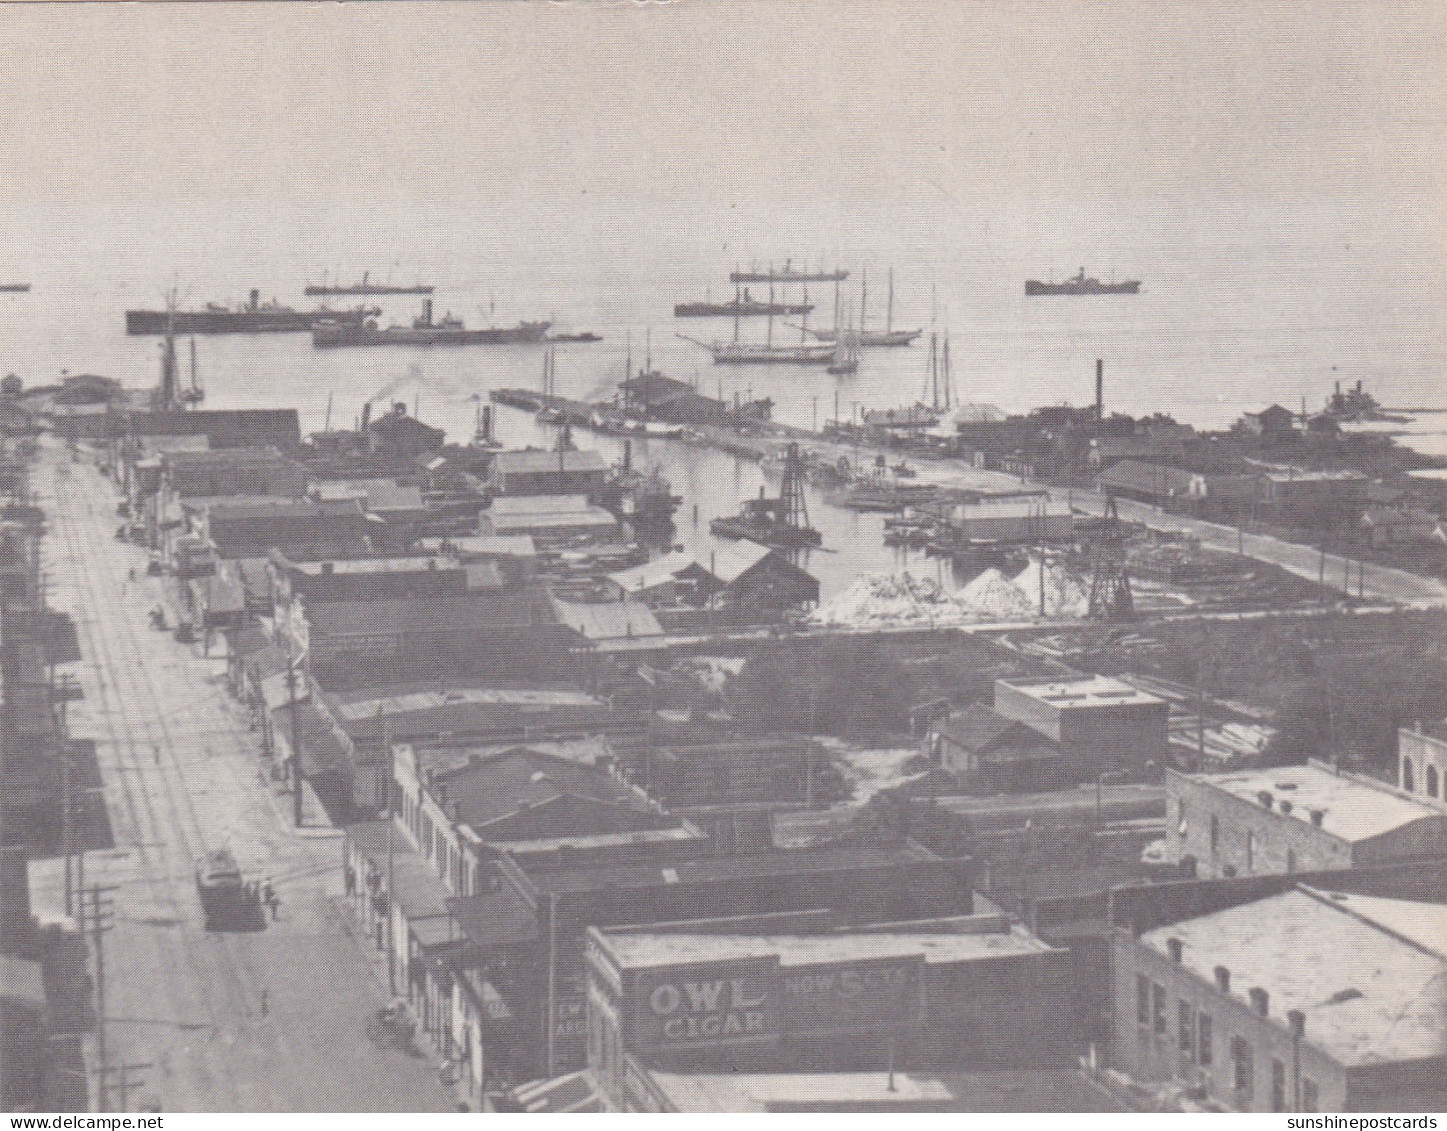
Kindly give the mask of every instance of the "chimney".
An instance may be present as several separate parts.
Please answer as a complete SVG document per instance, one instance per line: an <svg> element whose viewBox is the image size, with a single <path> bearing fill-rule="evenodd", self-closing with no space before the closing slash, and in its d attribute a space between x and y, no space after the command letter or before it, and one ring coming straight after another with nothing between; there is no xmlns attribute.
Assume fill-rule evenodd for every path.
<svg viewBox="0 0 1447 1131"><path fill-rule="evenodd" d="M1291 1031L1295 1037L1299 1039L1304 1036L1305 1022L1305 1015L1301 1010L1293 1009L1287 1012L1287 1017Z"/></svg>
<svg viewBox="0 0 1447 1131"><path fill-rule="evenodd" d="M1179 964L1183 962L1183 942L1179 938L1171 937L1166 940L1166 945L1169 956L1174 963Z"/></svg>
<svg viewBox="0 0 1447 1131"><path fill-rule="evenodd" d="M1253 987L1248 991L1251 1007L1264 1017L1269 1014L1269 996L1266 990L1260 987Z"/></svg>
<svg viewBox="0 0 1447 1131"><path fill-rule="evenodd" d="M369 401L363 408L361 416L360 427L360 431L365 432L369 426L371 415L371 404Z"/></svg>
<svg viewBox="0 0 1447 1131"><path fill-rule="evenodd" d="M1229 992L1230 988L1230 972L1228 968L1219 965L1214 968L1214 976L1217 988L1222 992Z"/></svg>
<svg viewBox="0 0 1447 1131"><path fill-rule="evenodd" d="M254 288L249 291L249 306L252 311L256 310L259 305L259 289Z"/></svg>
<svg viewBox="0 0 1447 1131"><path fill-rule="evenodd" d="M1310 813L1311 822L1314 827L1321 828L1323 824L1324 814L1324 810L1318 809L1312 809Z"/></svg>
<svg viewBox="0 0 1447 1131"><path fill-rule="evenodd" d="M433 317L432 298L423 298L422 309L422 315L420 321L423 326L431 326Z"/></svg>
<svg viewBox="0 0 1447 1131"><path fill-rule="evenodd" d="M1273 797L1270 791L1266 790L1259 790L1257 796L1259 801L1263 807L1269 810L1272 809Z"/></svg>
<svg viewBox="0 0 1447 1131"><path fill-rule="evenodd" d="M1104 409L1103 404L1103 359L1096 359L1095 401L1097 420L1103 420Z"/></svg>

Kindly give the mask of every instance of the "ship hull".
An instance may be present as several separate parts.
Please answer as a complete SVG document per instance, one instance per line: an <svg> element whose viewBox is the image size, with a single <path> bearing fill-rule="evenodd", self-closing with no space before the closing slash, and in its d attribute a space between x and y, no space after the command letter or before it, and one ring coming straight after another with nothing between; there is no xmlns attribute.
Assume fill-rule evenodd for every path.
<svg viewBox="0 0 1447 1131"><path fill-rule="evenodd" d="M771 348L765 347L757 348L724 346L713 348L714 364L746 365L753 364L808 364L829 365L835 362L835 352L832 347L815 350L804 347Z"/></svg>
<svg viewBox="0 0 1447 1131"><path fill-rule="evenodd" d="M126 312L126 332L132 335L164 335L170 327L179 334L273 333L306 332L322 321L359 328L377 312L373 309L297 311L293 310L259 308L236 310L164 311L130 310Z"/></svg>
<svg viewBox="0 0 1447 1131"><path fill-rule="evenodd" d="M1134 295L1140 292L1141 281L1132 280L1113 284L1106 284L1091 280L1054 284L1030 280L1025 283L1025 295L1030 296L1080 296L1103 295Z"/></svg>
<svg viewBox="0 0 1447 1131"><path fill-rule="evenodd" d="M713 535L733 540L746 540L777 549L802 549L819 547L822 543L822 533L812 528L798 528L779 523L765 525L752 523L739 518L717 518L710 523L710 531Z"/></svg>
<svg viewBox="0 0 1447 1131"><path fill-rule="evenodd" d="M27 283L8 283L4 284L0 284L0 293L25 293L29 292L31 288L31 284Z"/></svg>
<svg viewBox="0 0 1447 1131"><path fill-rule="evenodd" d="M539 343L545 341L550 322L521 323L516 327L469 330L440 327L429 327L374 329L365 326L319 325L312 328L313 346L319 348L397 346L420 347L519 344Z"/></svg>
<svg viewBox="0 0 1447 1131"><path fill-rule="evenodd" d="M920 335L923 330L900 330L898 331L867 331L857 334L858 344L862 347L898 347L911 345ZM822 341L837 341L839 336L838 330L819 330L811 332Z"/></svg>
<svg viewBox="0 0 1447 1131"><path fill-rule="evenodd" d="M725 303L696 302L675 304L674 313L675 318L720 317L747 317L801 315L809 314L814 308L813 304L801 303L765 303L751 302L735 304Z"/></svg>
<svg viewBox="0 0 1447 1131"><path fill-rule="evenodd" d="M308 285L303 289L306 296L375 296L398 295L430 295L434 293L435 287L428 285L404 286L376 285L360 285L341 287L317 285Z"/></svg>

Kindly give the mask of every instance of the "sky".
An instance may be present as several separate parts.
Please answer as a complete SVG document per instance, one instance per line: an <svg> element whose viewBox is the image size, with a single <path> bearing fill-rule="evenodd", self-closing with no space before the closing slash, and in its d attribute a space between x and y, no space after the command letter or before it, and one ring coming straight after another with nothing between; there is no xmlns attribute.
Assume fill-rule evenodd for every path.
<svg viewBox="0 0 1447 1131"><path fill-rule="evenodd" d="M1180 242L1261 241L1276 231L1349 230L1358 238L1443 259L1447 130L1447 5L1393 0L1187 3L685 0L672 4L140 4L4 5L0 15L0 194L7 202L0 237L21 245L38 231L115 256L159 225L180 258L211 240L325 256L353 231L388 228L418 263L464 243L478 251L596 246L599 254L665 254L668 241L739 242L760 226L792 234L804 248L865 241L1017 241L1059 227L1134 227Z"/></svg>

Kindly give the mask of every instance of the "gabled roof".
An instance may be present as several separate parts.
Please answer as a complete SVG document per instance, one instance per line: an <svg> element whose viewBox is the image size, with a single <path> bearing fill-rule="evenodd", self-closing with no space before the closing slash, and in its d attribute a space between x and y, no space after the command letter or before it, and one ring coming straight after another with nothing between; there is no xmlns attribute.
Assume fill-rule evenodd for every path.
<svg viewBox="0 0 1447 1131"><path fill-rule="evenodd" d="M663 631L656 617L648 607L637 602L627 600L588 604L574 604L552 597L552 603L559 622L573 629L589 641L662 637Z"/></svg>
<svg viewBox="0 0 1447 1131"><path fill-rule="evenodd" d="M1194 478L1191 473L1175 467L1127 459L1118 462L1100 473L1097 479L1101 485L1145 492L1160 495L1183 495L1189 493Z"/></svg>
<svg viewBox="0 0 1447 1131"><path fill-rule="evenodd" d="M459 824L467 825L485 841L531 840L546 836L660 828L680 823L655 811L643 794L603 770L571 760L517 746L502 753L431 773L429 790ZM426 766L425 751L420 757Z"/></svg>
<svg viewBox="0 0 1447 1131"><path fill-rule="evenodd" d="M543 591L524 592L482 589L456 594L429 595L373 600L345 600L314 604L306 613L313 633L318 636L372 635L444 633L493 632L540 626L556 626L557 619L552 606Z"/></svg>
<svg viewBox="0 0 1447 1131"><path fill-rule="evenodd" d="M642 592L683 579L701 579L711 575L689 552L678 550L631 568L607 575L610 581L626 592Z"/></svg>
<svg viewBox="0 0 1447 1131"><path fill-rule="evenodd" d="M937 729L942 737L972 753L978 753L1009 748L1034 749L1054 747L1049 739L1024 724L1001 715L985 704L975 703L962 712L941 723Z"/></svg>

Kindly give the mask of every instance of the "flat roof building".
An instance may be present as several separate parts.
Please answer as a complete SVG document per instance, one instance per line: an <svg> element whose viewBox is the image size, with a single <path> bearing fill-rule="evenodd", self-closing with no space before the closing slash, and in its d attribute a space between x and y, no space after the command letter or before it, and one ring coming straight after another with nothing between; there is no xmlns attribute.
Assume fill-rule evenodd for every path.
<svg viewBox="0 0 1447 1131"><path fill-rule="evenodd" d="M1114 1067L1143 1082L1175 1081L1196 1089L1213 1106L1238 1111L1336 1111L1439 1110L1447 1101L1447 1011L1442 988L1447 972L1447 905L1297 887L1290 891L1155 928L1135 938L1118 931L1114 947Z"/></svg>
<svg viewBox="0 0 1447 1131"><path fill-rule="evenodd" d="M1089 771L1142 769L1148 761L1162 762L1168 750L1169 703L1123 682L1103 675L1064 681L1024 681L996 680L994 692L994 711L1003 717L1024 723L1058 745L1064 755L1081 758Z"/></svg>
<svg viewBox="0 0 1447 1131"><path fill-rule="evenodd" d="M1336 769L1316 760L1305 764L1214 775L1189 775L1168 769L1165 780L1168 797L1167 857L1175 863L1189 861L1198 876L1205 878L1334 870L1447 853L1447 811L1384 782Z"/></svg>

